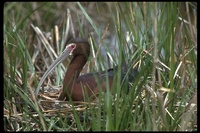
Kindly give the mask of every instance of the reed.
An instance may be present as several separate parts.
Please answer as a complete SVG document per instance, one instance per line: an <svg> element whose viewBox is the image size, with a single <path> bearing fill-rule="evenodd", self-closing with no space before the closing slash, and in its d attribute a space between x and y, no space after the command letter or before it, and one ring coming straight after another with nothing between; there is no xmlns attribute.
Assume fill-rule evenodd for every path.
<svg viewBox="0 0 200 133"><path fill-rule="evenodd" d="M3 43L4 61L4 88L3 92L4 98L4 130L7 131L197 131L197 125L197 26L196 21L197 17L197 4L193 2L178 3L176 2L116 2L112 3L106 2L99 3L93 2L89 3L69 2L64 3L60 2L29 2L24 2L18 3L13 2L4 4L4 20L3 29L4 39ZM109 91L108 78L104 79L107 81L107 91L99 93L96 101L90 101L86 98L86 102L58 101L55 100L61 87L63 79L69 60L65 61L52 72L44 82L40 97L36 99L34 94L41 77L50 65L63 50L67 41L71 38L77 36L88 38L92 48L90 57L82 72L83 73L101 71L118 65L118 71L114 79L114 83L113 92ZM124 61L130 64L127 74L121 85L121 65ZM131 68L137 69L138 73L133 81L127 81L128 74L132 73ZM128 87L130 91L126 94Z"/></svg>

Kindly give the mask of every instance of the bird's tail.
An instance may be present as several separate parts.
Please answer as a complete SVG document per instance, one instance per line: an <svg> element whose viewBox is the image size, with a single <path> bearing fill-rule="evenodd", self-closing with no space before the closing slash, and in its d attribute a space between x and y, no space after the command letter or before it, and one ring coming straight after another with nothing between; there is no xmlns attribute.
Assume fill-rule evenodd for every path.
<svg viewBox="0 0 200 133"><path fill-rule="evenodd" d="M129 82L134 82L134 80L136 77L138 73L138 70L135 68L133 68L133 64L129 63L126 63L126 61L123 61L122 64L121 70L122 68L121 72L122 70L122 76L121 74L122 78L121 77L122 80L127 77Z"/></svg>
<svg viewBox="0 0 200 133"><path fill-rule="evenodd" d="M138 73L138 72L136 68L133 68L133 64L129 63L125 63L127 62L125 61L122 62L121 73L122 71L121 76L121 84L123 89L120 91L124 91L127 95L130 90L130 88L131 88L129 83L134 83L135 80Z"/></svg>

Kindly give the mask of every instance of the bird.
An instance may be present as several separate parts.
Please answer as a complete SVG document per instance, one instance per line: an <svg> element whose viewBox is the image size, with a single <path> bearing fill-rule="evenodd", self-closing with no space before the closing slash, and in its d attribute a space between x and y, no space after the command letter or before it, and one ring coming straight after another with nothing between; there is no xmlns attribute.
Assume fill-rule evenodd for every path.
<svg viewBox="0 0 200 133"><path fill-rule="evenodd" d="M91 73L89 73L79 76L82 69L86 63L90 54L90 44L87 40L87 39L79 37L74 37L76 38L71 39L66 47L62 53L51 65L45 73L41 79L39 83L35 94L37 98L40 89L45 79L52 70L69 56L73 56L71 61L70 62L64 77L62 90L58 98L58 100L63 100L67 101L71 99L73 101L84 101L87 95L88 98L89 96L89 99L94 100L100 91L100 89L105 92L106 90L106 74L108 77L108 82L110 87L108 88L112 88L113 82L114 77L118 70L118 66L116 66L107 70L99 72ZM127 64L123 61L121 69L121 81L122 81L126 74L128 68ZM133 80L134 78L137 74L137 69L132 69L134 70L129 72L132 74L129 74L129 80Z"/></svg>

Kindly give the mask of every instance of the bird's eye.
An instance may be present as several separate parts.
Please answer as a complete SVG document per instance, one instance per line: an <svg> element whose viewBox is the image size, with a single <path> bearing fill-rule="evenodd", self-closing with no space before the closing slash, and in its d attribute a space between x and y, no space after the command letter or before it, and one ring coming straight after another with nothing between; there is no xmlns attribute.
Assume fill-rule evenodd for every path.
<svg viewBox="0 0 200 133"><path fill-rule="evenodd" d="M76 48L76 44L72 43L73 44L68 45L68 50L69 48L71 52L72 51Z"/></svg>
<svg viewBox="0 0 200 133"><path fill-rule="evenodd" d="M75 44L70 46L72 47L70 48L74 49L76 47Z"/></svg>

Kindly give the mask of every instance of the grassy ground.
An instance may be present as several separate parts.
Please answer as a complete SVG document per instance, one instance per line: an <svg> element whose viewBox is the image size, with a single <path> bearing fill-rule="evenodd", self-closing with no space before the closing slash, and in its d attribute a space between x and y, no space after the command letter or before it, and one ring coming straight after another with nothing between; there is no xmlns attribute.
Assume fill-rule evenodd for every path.
<svg viewBox="0 0 200 133"><path fill-rule="evenodd" d="M4 92L4 131L98 131L197 131L197 26L196 22L197 18L197 3L148 3L144 2L122 3L59 3L22 3L16 3L4 3L4 22L3 26L4 40ZM92 53L81 74L109 69L125 60L133 67L139 71L138 75L133 81L129 82L125 80L123 86L119 83L120 77L120 70L115 78L114 95L109 91L100 93L96 102L75 102L69 101L54 103L62 84L62 80L68 65L69 60L64 61L45 81L43 85L44 89L40 93L40 98L36 99L34 94L41 77L53 61L62 51L68 40L75 36L79 36L87 38L91 44ZM120 93L120 90L126 90L128 85L130 90L128 94Z"/></svg>

